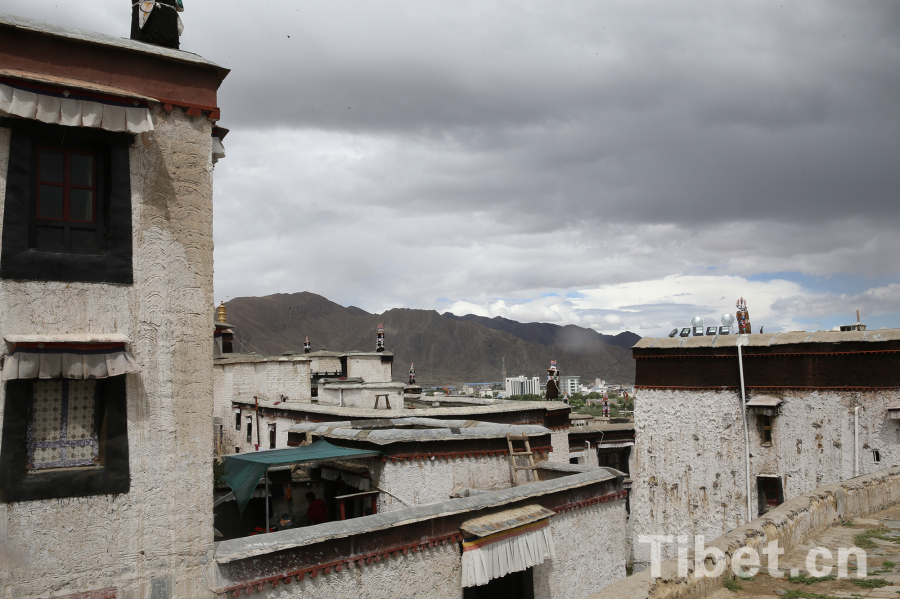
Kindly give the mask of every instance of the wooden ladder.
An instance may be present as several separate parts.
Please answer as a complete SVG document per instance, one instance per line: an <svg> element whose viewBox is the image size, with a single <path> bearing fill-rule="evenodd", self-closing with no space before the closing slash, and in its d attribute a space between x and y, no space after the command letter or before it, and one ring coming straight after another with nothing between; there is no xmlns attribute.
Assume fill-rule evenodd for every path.
<svg viewBox="0 0 900 599"><path fill-rule="evenodd" d="M512 485L519 486L518 471L523 470L527 471L530 470L534 472L537 468L535 465L533 453L531 449L528 435L514 435L507 433L507 439L509 451L509 461L511 469ZM515 458L518 456L528 456L529 466L518 466ZM525 450L520 452L515 451L513 444L514 441L520 441L524 442ZM536 472L534 474L535 481L537 479Z"/></svg>

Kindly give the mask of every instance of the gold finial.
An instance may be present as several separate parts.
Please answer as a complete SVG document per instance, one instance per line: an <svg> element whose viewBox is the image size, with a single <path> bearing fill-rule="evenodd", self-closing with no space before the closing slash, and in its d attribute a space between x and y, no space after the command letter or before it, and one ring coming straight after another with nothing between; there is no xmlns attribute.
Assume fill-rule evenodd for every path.
<svg viewBox="0 0 900 599"><path fill-rule="evenodd" d="M217 317L216 321L222 323L226 323L226 308L225 303L223 300L220 305L217 309Z"/></svg>

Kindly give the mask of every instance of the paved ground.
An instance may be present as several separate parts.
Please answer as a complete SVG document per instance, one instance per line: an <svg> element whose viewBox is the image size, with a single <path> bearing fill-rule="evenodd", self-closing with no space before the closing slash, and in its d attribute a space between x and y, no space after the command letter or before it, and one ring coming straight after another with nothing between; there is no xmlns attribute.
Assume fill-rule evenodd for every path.
<svg viewBox="0 0 900 599"><path fill-rule="evenodd" d="M837 598L900 599L900 504L873 515L869 518L856 518L846 525L829 528L821 537L781 558L779 568L790 577L775 578L758 573L753 579L739 581L736 590L724 588L709 596L712 599L829 599ZM866 576L858 579L854 557L849 560L850 579L810 580L806 567L806 557L813 547L823 547L832 551L833 559L825 560L820 557L817 561L819 567L827 565L834 566L833 576L837 574L837 554L839 548L849 548L857 546L866 549L867 559Z"/></svg>

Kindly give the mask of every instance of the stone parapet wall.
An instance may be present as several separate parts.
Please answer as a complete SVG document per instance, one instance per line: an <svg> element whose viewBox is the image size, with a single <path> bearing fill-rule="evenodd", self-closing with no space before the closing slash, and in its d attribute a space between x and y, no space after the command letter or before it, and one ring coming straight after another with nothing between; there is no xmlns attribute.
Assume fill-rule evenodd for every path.
<svg viewBox="0 0 900 599"><path fill-rule="evenodd" d="M392 363L387 361L382 360L382 356L362 356L354 357L352 354L347 357L347 376L351 378L356 377L362 378L365 382L391 382Z"/></svg>
<svg viewBox="0 0 900 599"><path fill-rule="evenodd" d="M329 405L356 408L373 409L375 405L376 395L388 395L391 410L403 410L405 405L402 384L388 382L382 387L368 385L352 386L348 385L341 388L335 388L330 384L319 385L318 401L320 405ZM386 409L386 404L383 397L379 399L379 409Z"/></svg>
<svg viewBox="0 0 900 599"><path fill-rule="evenodd" d="M534 567L535 598L579 598L613 578L624 575L625 555L612 545L624 534L625 517L622 479L602 469L590 469L557 479L395 511L218 543L211 573L211 589L221 597L232 597L237 593L272 598L305 597L391 597L397 599L428 597L462 597L461 524L472 518L537 504L555 512L550 518L550 527L557 553L557 561Z"/></svg>
<svg viewBox="0 0 900 599"><path fill-rule="evenodd" d="M444 459L430 459L410 461L396 461L376 462L370 467L372 482L385 491L378 496L378 512L385 512L403 509L410 506L441 502L449 499L454 488L464 488L486 491L503 489L512 486L508 454L496 454L477 457L456 457ZM531 482L535 479L530 471L520 471L519 476L521 482ZM524 458L516 458L521 461L524 466Z"/></svg>
<svg viewBox="0 0 900 599"><path fill-rule="evenodd" d="M732 556L743 547L753 548L761 555L762 565L767 566L763 549L769 542L777 540L786 553L814 539L830 527L854 518L865 517L900 502L900 467L892 467L875 473L822 487L789 500L757 519L707 543L707 547L716 547L724 551L726 568L719 578L696 577L693 572L693 551L688 554L688 577L678 576L678 558L671 558L661 563L661 576L655 578L649 569L614 583L601 591L590 596L591 599L701 599L723 586L723 581L732 576Z"/></svg>

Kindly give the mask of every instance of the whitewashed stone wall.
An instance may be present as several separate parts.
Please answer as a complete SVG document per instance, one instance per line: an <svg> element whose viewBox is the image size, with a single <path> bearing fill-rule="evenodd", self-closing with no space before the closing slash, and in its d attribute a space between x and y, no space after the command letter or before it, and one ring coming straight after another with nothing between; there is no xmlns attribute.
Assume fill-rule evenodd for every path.
<svg viewBox="0 0 900 599"><path fill-rule="evenodd" d="M558 514L550 518L550 526L557 559L546 561L534 568L534 579L535 599L581 599L605 587L626 575L625 567L627 558L622 540L625 535L625 500L617 500Z"/></svg>
<svg viewBox="0 0 900 599"><path fill-rule="evenodd" d="M388 362L383 363L381 355L375 356L353 356L352 354L347 357L347 377L359 377L368 382L390 382L392 373L391 370L392 364Z"/></svg>
<svg viewBox="0 0 900 599"><path fill-rule="evenodd" d="M288 401L309 400L310 378L309 361L302 358L274 358L268 361L225 363L216 363L213 367L214 380L215 414L221 421L223 436L222 445L225 453L233 453L238 446L241 452L252 451L257 439L255 415L253 421L253 442L246 441L246 415L254 415L254 410L243 410L241 430L236 430L235 426L233 401L237 400L249 402L256 396L262 401L276 401L287 395ZM296 420L271 416L260 416L260 446L265 449L269 449L268 432L268 422L276 422L277 448L286 447L287 435L286 430Z"/></svg>
<svg viewBox="0 0 900 599"><path fill-rule="evenodd" d="M341 361L339 357L317 356L312 356L310 364L311 372L316 372L320 373L329 372L341 372Z"/></svg>
<svg viewBox="0 0 900 599"><path fill-rule="evenodd" d="M549 455L549 461L569 464L569 447L568 430L555 430L551 432L551 443L553 450Z"/></svg>
<svg viewBox="0 0 900 599"><path fill-rule="evenodd" d="M213 408L212 332L213 278L211 123L207 118L190 118L178 107L169 114L156 107L153 112L155 142L146 148L139 141L130 148L134 285L0 280L0 334L121 333L133 339L132 351L141 368L140 375L128 375L127 400L131 491L126 494L0 504L0 598L48 597L117 586L120 598L208 597L208 564L213 546L211 440ZM10 131L0 128L0 219L5 200ZM0 386L0 419L5 399L4 386Z"/></svg>
<svg viewBox="0 0 900 599"><path fill-rule="evenodd" d="M334 572L313 578L307 576L301 581L279 586L273 590L270 586L257 596L272 599L300 598L305 599L368 598L419 599L426 597L433 599L460 599L462 595L461 580L461 551L458 543L447 543L433 548L394 557L361 567Z"/></svg>
<svg viewBox="0 0 900 599"><path fill-rule="evenodd" d="M510 469L507 455L497 456L462 457L395 462L374 462L370 469L370 475L373 483L385 491L378 495L378 512L386 512L406 508L404 501L411 506L447 501L452 491L458 487L483 490L497 490L511 487ZM522 482L534 480L531 471L519 471L519 477Z"/></svg>
<svg viewBox="0 0 900 599"><path fill-rule="evenodd" d="M264 401L276 401L285 396L291 401L308 401L310 397L310 362L304 359L292 359L275 358L265 361L226 363L218 363L213 367L227 375L215 378L216 386L217 407L222 408L233 400L251 400L255 396Z"/></svg>
<svg viewBox="0 0 900 599"><path fill-rule="evenodd" d="M577 448L581 448L584 453L584 456L578 457L578 465L595 466L599 466L599 461L596 447L589 447L583 442L578 442ZM575 451L577 445L571 445L569 450Z"/></svg>
<svg viewBox="0 0 900 599"><path fill-rule="evenodd" d="M635 542L639 534L702 534L711 540L746 522L745 451L739 394L733 391L699 391L643 390L635 411L636 443L634 449L632 510L635 563L640 567L649 561L649 545ZM853 476L854 446L854 406L859 405L860 476L900 464L900 424L886 417L885 406L900 399L897 391L843 392L784 391L782 414L772 418L772 447L762 447L756 415L749 416L752 518L757 518L757 475L774 473L782 479L785 500ZM873 462L873 449L880 451L881 463ZM674 546L663 557L673 557Z"/></svg>
<svg viewBox="0 0 900 599"><path fill-rule="evenodd" d="M259 441L261 450L269 450L269 424L275 424L276 438L276 449L287 448L288 428L297 423L295 419L268 414L260 413L257 426L256 412L251 408L241 408L241 430L235 428L234 410L229 411L229 419L225 423L226 439L223 444L227 454L235 453L235 447L239 448L241 453L255 451L254 445ZM252 441L247 441L247 417L252 419ZM259 438L257 434L257 427L259 431Z"/></svg>

